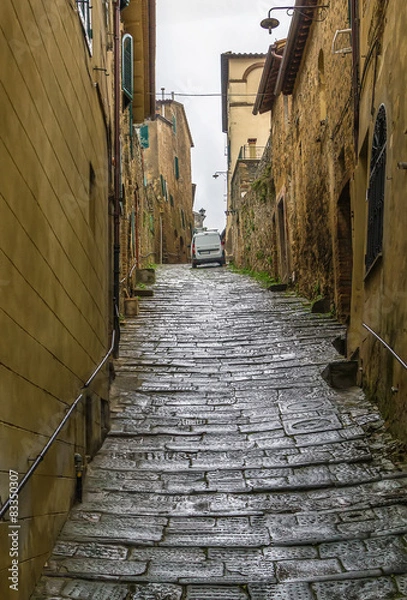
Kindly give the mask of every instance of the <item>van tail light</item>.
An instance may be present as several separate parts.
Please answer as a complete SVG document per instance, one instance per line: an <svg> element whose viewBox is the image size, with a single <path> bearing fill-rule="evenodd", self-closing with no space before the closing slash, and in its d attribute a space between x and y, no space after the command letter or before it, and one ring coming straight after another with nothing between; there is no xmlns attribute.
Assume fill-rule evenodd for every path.
<svg viewBox="0 0 407 600"><path fill-rule="evenodd" d="M195 254L195 244L192 244L192 254Z"/></svg>

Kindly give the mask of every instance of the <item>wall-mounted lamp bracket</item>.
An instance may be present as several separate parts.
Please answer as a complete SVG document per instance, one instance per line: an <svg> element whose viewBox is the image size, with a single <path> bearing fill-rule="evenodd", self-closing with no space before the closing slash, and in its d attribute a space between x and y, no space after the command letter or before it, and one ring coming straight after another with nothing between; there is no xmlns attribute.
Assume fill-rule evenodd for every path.
<svg viewBox="0 0 407 600"><path fill-rule="evenodd" d="M285 10L288 16L292 16L296 12L302 15L304 19L308 19L314 21L321 22L327 18L327 10L329 9L329 5L317 5L313 6L301 5L296 6L292 6L272 7L268 12L268 17L262 20L260 24L262 28L268 29L270 34L274 28L278 27L280 23L277 19L271 17L271 12L274 10ZM311 15L309 11L315 11Z"/></svg>

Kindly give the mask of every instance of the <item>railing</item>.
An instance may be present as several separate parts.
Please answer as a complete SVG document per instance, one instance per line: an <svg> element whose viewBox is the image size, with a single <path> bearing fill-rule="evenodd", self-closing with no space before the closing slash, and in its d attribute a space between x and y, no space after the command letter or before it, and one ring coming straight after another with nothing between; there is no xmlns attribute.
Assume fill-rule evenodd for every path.
<svg viewBox="0 0 407 600"><path fill-rule="evenodd" d="M36 470L39 465L65 425L75 410L84 395L86 390L103 367L114 350L116 343L116 338L118 335L116 325L112 333L111 346L102 360L93 372L82 388L81 392L70 407L64 418L55 430L54 432L41 452L34 461L30 468L19 483L19 484L16 490L6 501L0 509L0 518L1 520L8 511L10 507L11 501L15 499L20 493ZM115 322L117 315L117 307L115 307Z"/></svg>
<svg viewBox="0 0 407 600"><path fill-rule="evenodd" d="M362 323L363 327L366 329L377 339L386 347L398 362L406 369L407 369L407 363L402 359L397 354L378 334L367 325L364 323Z"/></svg>
<svg viewBox="0 0 407 600"><path fill-rule="evenodd" d="M263 146L259 146L252 144L246 144L240 148L238 160L261 160L265 147Z"/></svg>

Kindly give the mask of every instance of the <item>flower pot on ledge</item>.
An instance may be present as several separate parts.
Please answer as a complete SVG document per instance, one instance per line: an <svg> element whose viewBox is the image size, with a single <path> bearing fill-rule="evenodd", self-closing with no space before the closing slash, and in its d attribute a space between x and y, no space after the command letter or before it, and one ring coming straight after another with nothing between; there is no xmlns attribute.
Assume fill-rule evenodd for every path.
<svg viewBox="0 0 407 600"><path fill-rule="evenodd" d="M124 301L124 306L125 316L128 317L133 317L138 315L139 313L139 301L137 297L132 297L130 298L125 298Z"/></svg>

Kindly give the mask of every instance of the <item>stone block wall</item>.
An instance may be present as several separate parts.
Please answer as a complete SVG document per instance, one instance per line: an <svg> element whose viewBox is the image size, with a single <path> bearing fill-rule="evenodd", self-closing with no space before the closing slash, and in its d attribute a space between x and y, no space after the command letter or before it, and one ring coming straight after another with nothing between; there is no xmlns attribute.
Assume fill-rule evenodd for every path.
<svg viewBox="0 0 407 600"><path fill-rule="evenodd" d="M0 374L2 398L0 412L0 495L2 504L10 493L10 472L17 473L19 481L40 452L108 348L108 236L109 159L108 142L109 102L109 80L102 71L94 71L94 66L110 69L109 57L102 49L108 47L105 13L101 3L96 3L92 12L93 45L92 50L74 1L57 0L51 4L42 0L26 0L18 3L6 3L1 6L0 47L2 81L0 100L2 125L0 129L0 157L3 174L0 184L1 271L0 302L1 315ZM94 451L100 439L102 424L102 402L108 398L108 376L105 368L92 385L92 414L99 414L86 430L85 404L81 404L19 497L18 520L19 598L27 598L67 514L75 493L75 453L85 455ZM0 597L9 599L8 570L10 566L8 522L0 524Z"/></svg>

